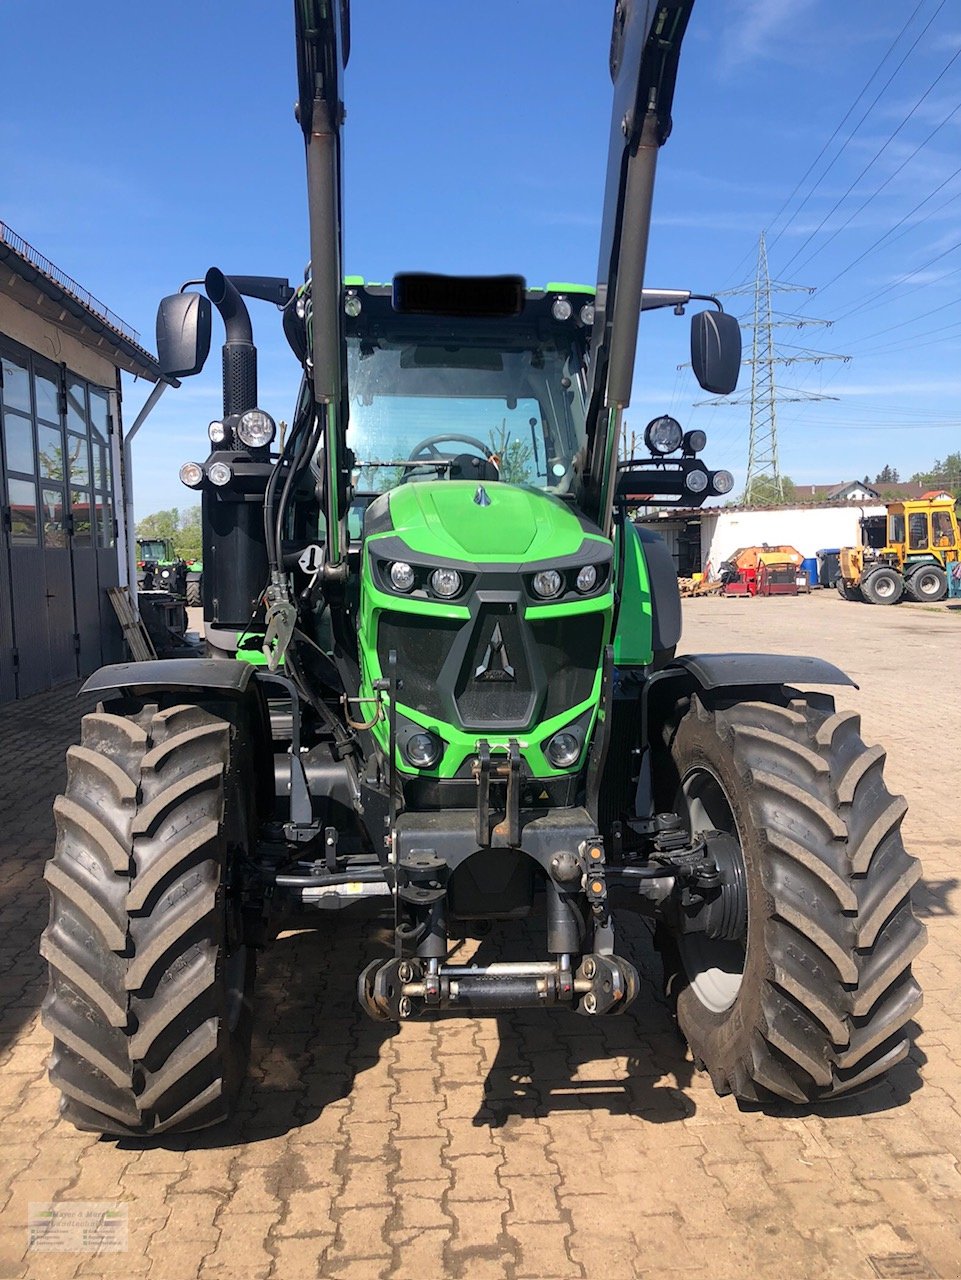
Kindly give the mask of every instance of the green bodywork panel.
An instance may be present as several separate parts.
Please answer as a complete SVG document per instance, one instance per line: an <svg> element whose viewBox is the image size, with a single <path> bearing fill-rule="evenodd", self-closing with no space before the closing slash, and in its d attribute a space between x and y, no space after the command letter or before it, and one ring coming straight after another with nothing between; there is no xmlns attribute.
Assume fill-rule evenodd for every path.
<svg viewBox="0 0 961 1280"><path fill-rule="evenodd" d="M377 651L377 623L384 612L460 620L469 625L471 609L463 604L385 592L378 587L370 562L381 542L400 539L413 555L460 562L469 574L486 565L521 566L539 564L574 556L588 539L609 546L609 540L584 525L576 511L561 500L536 489L491 482L482 485L491 503L482 507L474 501L478 486L474 481L447 481L408 483L389 492L391 531L368 535L363 551L359 632L361 688L365 718L370 718L375 696L373 684L384 676ZM525 733L513 729L502 734L461 729L403 704L401 691L396 710L408 720L436 733L445 743L444 753L434 769L413 771L398 751L395 764L402 773L451 779L476 751L481 736L490 743L492 752L506 751L510 740L515 738L532 777L560 777L580 769L587 754L601 692L603 645L589 697L552 718L529 726ZM584 599L521 605L523 616L531 621L591 614L603 616L603 643L609 643L613 603L612 582L605 590ZM552 735L586 714L588 720L581 760L566 770L553 767L542 750ZM383 715L371 731L384 751L390 749L386 697L382 698Z"/></svg>
<svg viewBox="0 0 961 1280"><path fill-rule="evenodd" d="M475 563L507 561L537 561L575 554L586 534L573 509L556 497L531 489L493 481L483 485L490 505L480 505L474 501L478 486L474 481L413 482L394 489L390 495L390 512L395 534L401 536L413 552Z"/></svg>
<svg viewBox="0 0 961 1280"><path fill-rule="evenodd" d="M617 523L615 537L615 574L620 585L620 601L613 644L615 665L619 667L646 666L653 661L652 597L647 566L641 542L633 524L627 520Z"/></svg>

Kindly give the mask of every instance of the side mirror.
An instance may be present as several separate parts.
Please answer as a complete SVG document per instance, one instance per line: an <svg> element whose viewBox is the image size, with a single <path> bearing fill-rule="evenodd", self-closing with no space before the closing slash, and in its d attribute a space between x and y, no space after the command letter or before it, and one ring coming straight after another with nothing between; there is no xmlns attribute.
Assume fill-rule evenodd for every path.
<svg viewBox="0 0 961 1280"><path fill-rule="evenodd" d="M163 373L179 378L201 372L210 349L212 326L212 312L210 300L197 293L187 292L164 297L158 309L156 327L158 362Z"/></svg>
<svg viewBox="0 0 961 1280"><path fill-rule="evenodd" d="M696 379L703 389L711 394L729 395L736 389L741 361L741 334L737 319L729 313L707 310L693 315L691 323L691 362Z"/></svg>

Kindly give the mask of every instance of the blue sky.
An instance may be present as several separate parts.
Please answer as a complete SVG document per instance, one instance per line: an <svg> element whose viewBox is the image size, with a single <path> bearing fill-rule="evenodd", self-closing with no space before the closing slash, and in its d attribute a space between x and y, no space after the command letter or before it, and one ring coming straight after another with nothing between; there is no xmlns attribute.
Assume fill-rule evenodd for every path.
<svg viewBox="0 0 961 1280"><path fill-rule="evenodd" d="M781 469L802 484L872 475L888 462L906 476L961 446L961 44L961 17L953 0L698 0L687 36L675 101L675 133L661 153L647 283L712 293L752 277L758 233L767 227L772 275L820 290L779 296L781 310L834 322L829 327L781 328L783 342L855 358L786 367L777 376L785 385L839 399L780 406ZM302 137L291 116L295 90L291 5L281 0L166 0L162 6L56 0L5 0L0 116L0 217L136 328L151 348L157 300L208 268L302 276L307 241ZM353 0L353 46L346 84L346 271L382 280L403 269L475 272L521 271L533 285L556 279L594 281L610 104L607 64L611 5L604 0L489 0L483 5L428 1ZM630 424L636 429L663 410L708 431L708 464L732 468L742 484L749 436L747 407L691 407L702 396L686 370L687 322L660 312L642 323ZM193 501L175 478L180 461L205 454L206 424L220 409L217 347L203 375L166 394L134 446L136 514ZM253 304L262 404L278 418L289 416L298 376L272 307ZM784 211L785 203L875 71L864 96ZM131 422L150 387L127 380L124 413ZM842 151L841 146L881 89L878 100Z"/></svg>

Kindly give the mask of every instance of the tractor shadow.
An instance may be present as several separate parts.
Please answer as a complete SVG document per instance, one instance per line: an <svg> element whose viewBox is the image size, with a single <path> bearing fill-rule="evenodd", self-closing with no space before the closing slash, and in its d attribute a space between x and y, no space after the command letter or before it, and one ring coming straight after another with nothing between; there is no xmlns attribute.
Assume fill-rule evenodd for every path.
<svg viewBox="0 0 961 1280"><path fill-rule="evenodd" d="M696 1071L661 994L661 966L647 924L634 916L619 921L617 950L639 970L640 992L632 1007L620 1016L586 1017L567 1010L524 1010L495 1014L498 1042L473 1122L476 1127L500 1128L515 1119L543 1118L560 1112L603 1111L613 1115L636 1116L656 1125L682 1120L696 1113L696 1105L689 1092ZM535 920L506 930L496 943L483 942L471 961L482 965L498 959L543 958L543 935Z"/></svg>

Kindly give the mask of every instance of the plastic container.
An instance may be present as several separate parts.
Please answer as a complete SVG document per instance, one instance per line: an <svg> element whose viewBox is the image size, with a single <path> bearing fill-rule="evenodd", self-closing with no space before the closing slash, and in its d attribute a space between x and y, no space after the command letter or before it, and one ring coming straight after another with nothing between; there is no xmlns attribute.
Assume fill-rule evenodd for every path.
<svg viewBox="0 0 961 1280"><path fill-rule="evenodd" d="M819 586L818 562L815 556L803 559L801 566L802 571L807 576L810 586L815 587Z"/></svg>
<svg viewBox="0 0 961 1280"><path fill-rule="evenodd" d="M816 554L819 567L818 579L822 587L833 587L840 572L840 548L819 549Z"/></svg>

